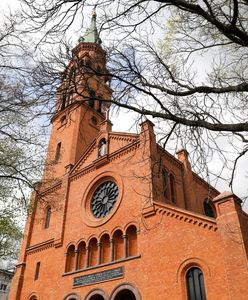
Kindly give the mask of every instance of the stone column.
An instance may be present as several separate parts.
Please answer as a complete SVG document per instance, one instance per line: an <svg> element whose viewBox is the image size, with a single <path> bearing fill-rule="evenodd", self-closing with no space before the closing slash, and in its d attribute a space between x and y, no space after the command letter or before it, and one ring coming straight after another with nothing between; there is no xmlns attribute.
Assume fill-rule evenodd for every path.
<svg viewBox="0 0 248 300"><path fill-rule="evenodd" d="M110 261L114 261L114 240L112 239L110 239Z"/></svg>
<svg viewBox="0 0 248 300"><path fill-rule="evenodd" d="M79 255L79 251L77 250L75 250L75 261L74 270L77 270L78 268L78 263Z"/></svg>
<svg viewBox="0 0 248 300"><path fill-rule="evenodd" d="M100 242L97 244L98 250L98 260L97 264L100 265L101 263L101 255L102 257L101 253L102 249L102 244Z"/></svg>
<svg viewBox="0 0 248 300"><path fill-rule="evenodd" d="M89 267L89 263L90 257L89 258L90 254L90 251L89 246L86 246L86 266L84 267L88 268Z"/></svg>

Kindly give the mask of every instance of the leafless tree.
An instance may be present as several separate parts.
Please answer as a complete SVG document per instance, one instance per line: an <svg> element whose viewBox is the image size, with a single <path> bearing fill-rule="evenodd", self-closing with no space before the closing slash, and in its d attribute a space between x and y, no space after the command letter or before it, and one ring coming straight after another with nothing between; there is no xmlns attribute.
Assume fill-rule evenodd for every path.
<svg viewBox="0 0 248 300"><path fill-rule="evenodd" d="M104 38L109 58L108 68L112 78L113 98L105 100L143 115L151 117L158 122L162 134L161 141L173 141L168 145L173 148L184 146L191 152L191 157L195 167L209 175L210 171L205 167L213 159L218 161L218 178L226 177L226 169L231 168L228 177L231 187L234 180L235 170L239 159L248 153L247 93L248 89L247 70L248 23L246 16L248 9L248 1L205 0L201 1L172 0L148 1L101 1L91 1L71 0L49 1L23 0L23 17L26 22L26 30L33 33L44 31L37 43L37 49L41 49L46 44L52 45L60 42L75 21L87 8L97 6L102 37Z"/></svg>

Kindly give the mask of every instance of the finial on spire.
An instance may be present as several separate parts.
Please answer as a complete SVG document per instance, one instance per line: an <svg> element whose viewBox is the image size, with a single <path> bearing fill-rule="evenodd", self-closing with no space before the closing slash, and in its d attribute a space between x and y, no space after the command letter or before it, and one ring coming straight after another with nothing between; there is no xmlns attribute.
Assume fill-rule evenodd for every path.
<svg viewBox="0 0 248 300"><path fill-rule="evenodd" d="M79 38L79 42L94 43L101 44L102 42L99 36L99 34L97 30L96 21L96 4L93 9L90 26L87 28L85 33L83 37Z"/></svg>

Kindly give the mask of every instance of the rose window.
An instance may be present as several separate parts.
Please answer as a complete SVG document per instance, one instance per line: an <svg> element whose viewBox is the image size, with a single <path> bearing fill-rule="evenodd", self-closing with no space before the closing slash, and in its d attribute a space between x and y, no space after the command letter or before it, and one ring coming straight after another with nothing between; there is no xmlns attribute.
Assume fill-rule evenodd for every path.
<svg viewBox="0 0 248 300"><path fill-rule="evenodd" d="M106 216L111 210L114 206L116 202L118 196L119 190L118 192L118 187L114 182L110 181L106 181L99 186L94 193L91 202L91 210L93 214L96 218L101 218Z"/></svg>

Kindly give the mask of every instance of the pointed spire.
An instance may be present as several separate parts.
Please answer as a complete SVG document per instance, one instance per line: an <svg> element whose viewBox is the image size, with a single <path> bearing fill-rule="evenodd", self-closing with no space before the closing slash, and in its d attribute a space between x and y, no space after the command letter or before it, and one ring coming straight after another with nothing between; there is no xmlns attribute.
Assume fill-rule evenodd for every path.
<svg viewBox="0 0 248 300"><path fill-rule="evenodd" d="M87 28L85 33L83 37L79 38L79 42L94 43L101 44L102 42L99 36L99 34L97 30L96 23L96 6L93 10L90 26Z"/></svg>

